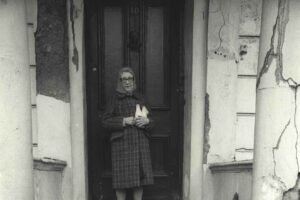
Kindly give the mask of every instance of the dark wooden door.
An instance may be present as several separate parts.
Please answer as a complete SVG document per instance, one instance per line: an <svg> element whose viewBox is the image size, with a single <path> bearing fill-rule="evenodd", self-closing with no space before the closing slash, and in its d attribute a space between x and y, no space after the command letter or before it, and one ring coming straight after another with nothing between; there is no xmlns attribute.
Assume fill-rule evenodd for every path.
<svg viewBox="0 0 300 200"><path fill-rule="evenodd" d="M144 199L165 199L169 200L178 199L181 195L182 135L182 76L180 68L180 32L181 6L179 0L91 0L86 2L86 53L88 128L88 154L89 194L91 200L108 199L115 199L114 192L111 187L111 166L109 137L101 126L100 119L106 104L115 90L118 70L124 65L130 65L135 72L137 79L137 89L146 96L151 108L156 125L152 133L151 142L151 154L155 180L155 185L145 187L144 194Z"/></svg>

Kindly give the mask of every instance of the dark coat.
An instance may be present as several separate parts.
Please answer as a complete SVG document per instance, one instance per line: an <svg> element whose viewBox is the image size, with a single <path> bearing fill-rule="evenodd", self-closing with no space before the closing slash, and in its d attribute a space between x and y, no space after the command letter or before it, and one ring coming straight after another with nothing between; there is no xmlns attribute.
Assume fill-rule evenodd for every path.
<svg viewBox="0 0 300 200"><path fill-rule="evenodd" d="M113 188L131 188L154 183L153 182L153 175L151 161L149 142L149 132L153 126L153 121L150 114L148 116L150 123L144 128L139 128L135 126L129 126L123 127L123 117L135 116L136 104L144 105L147 107L148 111L150 107L145 104L143 97L136 93L130 96L120 93L116 93L106 110L103 116L102 121L103 126L110 132L111 136L112 166Z"/></svg>

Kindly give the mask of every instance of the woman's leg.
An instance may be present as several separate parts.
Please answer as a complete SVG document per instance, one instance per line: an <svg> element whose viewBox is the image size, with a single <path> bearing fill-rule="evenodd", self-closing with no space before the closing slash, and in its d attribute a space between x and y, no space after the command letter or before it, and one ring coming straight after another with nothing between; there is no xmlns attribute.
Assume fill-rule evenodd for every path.
<svg viewBox="0 0 300 200"><path fill-rule="evenodd" d="M143 188L141 187L137 187L139 188L134 188L133 191L133 196L134 200L142 200L143 190Z"/></svg>
<svg viewBox="0 0 300 200"><path fill-rule="evenodd" d="M116 194L117 200L125 200L126 198L126 190L124 189L116 189Z"/></svg>

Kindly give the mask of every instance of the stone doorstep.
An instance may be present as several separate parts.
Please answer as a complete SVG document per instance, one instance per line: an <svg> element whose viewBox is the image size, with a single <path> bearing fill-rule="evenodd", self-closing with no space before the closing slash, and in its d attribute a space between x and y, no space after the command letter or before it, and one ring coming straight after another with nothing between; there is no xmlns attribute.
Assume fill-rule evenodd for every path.
<svg viewBox="0 0 300 200"><path fill-rule="evenodd" d="M44 157L42 158L34 158L34 170L45 171L63 171L66 166L67 166L67 162L62 160L55 159L53 158Z"/></svg>
<svg viewBox="0 0 300 200"><path fill-rule="evenodd" d="M247 172L252 172L253 164L253 160L246 160L244 161L239 161L227 162L213 163L209 164L209 169L210 169L212 173L225 173L223 172L232 173L238 173L244 171L242 172L249 171Z"/></svg>

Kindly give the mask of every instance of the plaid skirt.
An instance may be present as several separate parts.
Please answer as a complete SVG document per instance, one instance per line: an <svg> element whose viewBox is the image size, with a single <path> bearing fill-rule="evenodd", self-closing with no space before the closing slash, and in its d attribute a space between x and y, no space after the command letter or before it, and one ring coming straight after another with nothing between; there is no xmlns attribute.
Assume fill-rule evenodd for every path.
<svg viewBox="0 0 300 200"><path fill-rule="evenodd" d="M153 175L151 161L149 142L149 138L142 132L144 131L134 127L126 127L124 131L124 136L112 141L111 147L112 155L112 182L113 188L118 189L132 188L141 186L146 185L153 184Z"/></svg>

